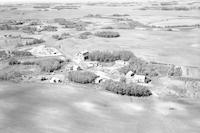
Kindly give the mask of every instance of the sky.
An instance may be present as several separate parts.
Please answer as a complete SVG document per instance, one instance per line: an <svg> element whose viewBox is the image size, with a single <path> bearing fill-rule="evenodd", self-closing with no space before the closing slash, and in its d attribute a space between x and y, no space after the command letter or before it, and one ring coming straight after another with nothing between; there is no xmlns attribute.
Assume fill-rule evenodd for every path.
<svg viewBox="0 0 200 133"><path fill-rule="evenodd" d="M149 0L0 0L0 3L41 3L45 2L43 3L48 2L46 3L51 2L49 3L54 2L60 3L59 2L61 3L68 2L72 3L77 2L99 2L103 1L110 2L119 2L134 1L144 1L142 2L147 1L151 1ZM158 1L165 1L167 0L156 0ZM155 0L153 0L155 1L157 1Z"/></svg>
<svg viewBox="0 0 200 133"><path fill-rule="evenodd" d="M127 0L0 0L0 3L39 3L48 2L46 3L51 2L72 2L70 3L79 2L93 2L106 1L110 2L111 1L120 2L125 1L129 1Z"/></svg>

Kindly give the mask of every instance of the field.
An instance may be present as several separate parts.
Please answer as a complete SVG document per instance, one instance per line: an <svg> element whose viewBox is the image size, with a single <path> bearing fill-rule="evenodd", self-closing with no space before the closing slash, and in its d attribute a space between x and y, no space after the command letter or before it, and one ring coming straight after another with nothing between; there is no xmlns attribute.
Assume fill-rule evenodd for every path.
<svg viewBox="0 0 200 133"><path fill-rule="evenodd" d="M1 82L1 104L0 106L1 110L0 117L1 115L1 133L14 132L45 133L51 132L62 133L74 132L78 133L109 132L113 133L118 132L143 132L156 133L165 132L169 133L186 132L199 132L199 101L192 99L178 99L170 98L159 99L155 97L145 98L140 99L121 96L117 96L114 94L107 92L94 90L93 88L84 87L79 85L52 85L25 83L21 84L7 83Z"/></svg>
<svg viewBox="0 0 200 133"><path fill-rule="evenodd" d="M135 132L144 133L176 133L181 132L186 133L190 132L195 133L199 132L200 119L199 115L200 109L200 105L199 101L200 95L200 4L198 0L154 1L145 0L141 1L135 0L132 2L101 2L97 3L93 2L77 3L36 3L8 4L0 5L0 100L0 133L72 133L70 132L79 133L123 133ZM113 80L113 83L118 83L116 88L103 89L103 83L108 80ZM125 95L127 88L132 85L133 89L129 93L140 93L133 96ZM147 89L152 95L147 97L143 96L141 90L142 87Z"/></svg>

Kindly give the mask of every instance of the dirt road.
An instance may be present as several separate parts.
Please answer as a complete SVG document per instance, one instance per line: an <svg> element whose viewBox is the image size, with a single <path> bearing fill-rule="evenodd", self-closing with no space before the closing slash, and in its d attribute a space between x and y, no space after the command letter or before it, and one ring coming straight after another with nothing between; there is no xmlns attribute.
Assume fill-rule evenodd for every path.
<svg viewBox="0 0 200 133"><path fill-rule="evenodd" d="M184 99L174 99L153 97L145 98L132 98L124 96L120 96L100 90L96 90L93 88L88 88L77 85L57 85L26 83L14 84L16 83L0 82L0 133L130 133L196 133L200 132L200 103L198 100Z"/></svg>

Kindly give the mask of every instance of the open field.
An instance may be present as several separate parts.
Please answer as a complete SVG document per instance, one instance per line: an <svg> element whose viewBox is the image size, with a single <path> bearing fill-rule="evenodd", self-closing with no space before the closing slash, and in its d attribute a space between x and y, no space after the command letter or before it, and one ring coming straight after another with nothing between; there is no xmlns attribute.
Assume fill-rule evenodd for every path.
<svg viewBox="0 0 200 133"><path fill-rule="evenodd" d="M8 4L0 5L0 102L0 133L121 133L127 133L131 132L142 133L200 133L200 104L199 100L200 96L200 4L197 0L188 1L186 0L166 1L135 0L132 2L103 2L95 3L91 2L79 3L34 3ZM105 84L111 82L112 80L112 84Z"/></svg>
<svg viewBox="0 0 200 133"><path fill-rule="evenodd" d="M120 132L138 132L161 133L159 132L171 133L184 132L182 133L192 132L197 133L199 130L199 124L200 120L199 115L200 105L198 100L166 98L159 99L155 97L143 98L133 98L115 95L111 93L86 87L83 87L79 85L51 85L45 84L23 83L18 84L2 82L1 85L1 92L0 99L1 97L0 114L0 128L2 133L14 133L18 132L23 133L29 132L30 133L47 133L51 132L58 133L66 133L74 132L79 133L107 132L111 133Z"/></svg>

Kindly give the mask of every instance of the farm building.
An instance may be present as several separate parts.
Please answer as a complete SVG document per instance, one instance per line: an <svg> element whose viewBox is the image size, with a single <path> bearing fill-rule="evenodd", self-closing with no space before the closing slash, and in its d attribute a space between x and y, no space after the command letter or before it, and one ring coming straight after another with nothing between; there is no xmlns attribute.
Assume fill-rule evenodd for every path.
<svg viewBox="0 0 200 133"><path fill-rule="evenodd" d="M87 60L89 57L89 52L86 50L83 51L78 53L77 52L75 59L78 63L79 62Z"/></svg>
<svg viewBox="0 0 200 133"><path fill-rule="evenodd" d="M95 79L95 83L97 84L105 81L107 79L100 77L99 77Z"/></svg>
<svg viewBox="0 0 200 133"><path fill-rule="evenodd" d="M78 71L83 69L78 65L73 65L70 69L70 70L74 71Z"/></svg>
<svg viewBox="0 0 200 133"><path fill-rule="evenodd" d="M140 83L145 83L145 80L146 76L142 75L137 75L135 74L132 79L133 82Z"/></svg>
<svg viewBox="0 0 200 133"><path fill-rule="evenodd" d="M151 79L144 75L138 75L131 71L130 71L126 74L126 78L128 82L142 83L147 83L151 82Z"/></svg>
<svg viewBox="0 0 200 133"><path fill-rule="evenodd" d="M116 65L124 66L130 64L126 61L120 60L118 60L116 61L115 62Z"/></svg>
<svg viewBox="0 0 200 133"><path fill-rule="evenodd" d="M131 71L130 71L126 74L126 78L130 78L134 76L135 73Z"/></svg>
<svg viewBox="0 0 200 133"><path fill-rule="evenodd" d="M88 68L102 66L98 63L100 62L94 61L85 61L84 63Z"/></svg>
<svg viewBox="0 0 200 133"><path fill-rule="evenodd" d="M62 81L62 80L56 77L52 77L50 80L50 83L61 83Z"/></svg>

